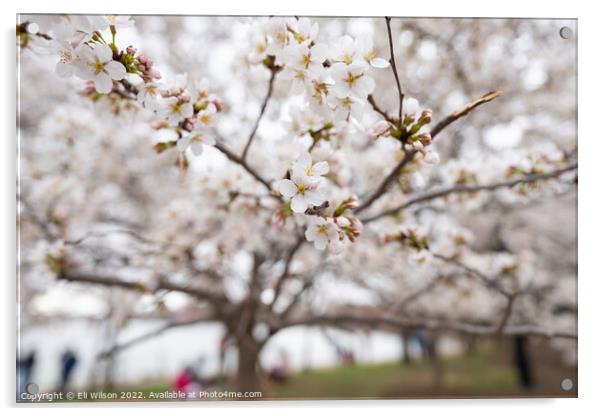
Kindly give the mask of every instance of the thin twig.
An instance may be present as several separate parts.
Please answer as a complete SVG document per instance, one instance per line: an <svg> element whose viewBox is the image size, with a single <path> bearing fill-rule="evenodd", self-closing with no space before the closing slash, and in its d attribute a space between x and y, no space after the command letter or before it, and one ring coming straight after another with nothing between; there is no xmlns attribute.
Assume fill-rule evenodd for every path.
<svg viewBox="0 0 602 416"><path fill-rule="evenodd" d="M282 323L278 330L294 326L324 325L341 326L353 325L374 328L381 326L405 329L412 329L423 328L433 330L444 330L484 336L496 334L498 326L489 324L486 325L462 322L432 319L408 318L402 318L389 316L344 315L325 315L311 316ZM500 334L508 336L523 335L550 338L556 337L558 338L577 339L577 333L570 331L549 329L531 325L518 325L516 326L506 326Z"/></svg>
<svg viewBox="0 0 602 416"><path fill-rule="evenodd" d="M230 301L223 295L199 288L173 283L161 278L157 285L153 288L141 282L127 281L117 278L93 273L83 272L61 271L57 277L59 279L74 282L103 285L104 286L119 287L144 293L152 293L158 290L176 291L188 294L199 299L206 300L213 304L220 305L226 304Z"/></svg>
<svg viewBox="0 0 602 416"><path fill-rule="evenodd" d="M214 147L224 154L228 159L235 163L240 165L244 169L259 182L265 187L273 198L280 200L281 199L271 193L272 191L271 187L270 182L262 177L256 170L252 168L243 160L222 144L222 143L217 142Z"/></svg>
<svg viewBox="0 0 602 416"><path fill-rule="evenodd" d="M391 183L397 179L402 170L408 163L412 161L416 151L411 150L406 152L404 157L378 187L374 193L354 211L358 213L369 207L386 192ZM489 93L473 101L461 109L453 113L440 122L431 130L430 134L433 139L440 132L459 118L467 114L475 108L484 103L488 102L501 95L501 92L497 91L495 92Z"/></svg>
<svg viewBox="0 0 602 416"><path fill-rule="evenodd" d="M452 264L462 269L471 275L477 278L483 282L486 286L496 290L507 298L512 294L507 291L500 285L498 281L488 276L476 269L467 265L456 259L451 257L446 256L436 253L432 253L433 257L443 261L447 263Z"/></svg>
<svg viewBox="0 0 602 416"><path fill-rule="evenodd" d="M278 71L276 68L272 68L268 86L268 90L264 99L262 103L259 115L248 138L240 159L243 161L245 161L248 152L264 114L268 103L272 95L275 78Z"/></svg>
<svg viewBox="0 0 602 416"><path fill-rule="evenodd" d="M502 317L496 331L499 335L502 333L510 318L512 313L513 306L517 297L517 293L512 293L514 294L510 294L507 298L507 303Z"/></svg>
<svg viewBox="0 0 602 416"><path fill-rule="evenodd" d="M390 52L390 60L389 60L395 79L397 87L399 99L399 122L401 123L402 119L403 103L404 94L403 94L401 85L395 61L394 52L393 42L390 24L391 17L385 17L387 28L389 44Z"/></svg>
<svg viewBox="0 0 602 416"><path fill-rule="evenodd" d="M367 101L371 104L372 108L386 120L391 124L395 124L395 123L392 117L376 103L374 98L371 94L369 95L368 96Z"/></svg>
<svg viewBox="0 0 602 416"><path fill-rule="evenodd" d="M431 129L430 134L432 138L433 138L449 125L458 119L466 115L475 108L485 103L489 102L498 97L502 95L502 91L493 91L488 93L469 103L464 107L451 114L441 121Z"/></svg>
<svg viewBox="0 0 602 416"><path fill-rule="evenodd" d="M294 245L290 249L286 257L285 262L284 268L278 279L274 288L274 296L272 301L270 307L273 307L279 296L282 289L284 283L290 276L289 274L291 265L295 255L301 247L305 241L305 238L300 235Z"/></svg>
<svg viewBox="0 0 602 416"><path fill-rule="evenodd" d="M472 193L482 191L490 191L502 188L511 188L519 184L528 183L555 178L570 171L577 169L578 165L575 163L563 168L546 173L540 174L531 174L514 180L489 184L479 185L458 185L421 195L413 198L403 204L370 217L360 220L364 223L371 222L387 216L394 215L413 205L444 197L456 193Z"/></svg>
<svg viewBox="0 0 602 416"><path fill-rule="evenodd" d="M165 324L160 327L143 334L123 343L118 344L107 350L100 353L98 358L107 358L113 354L127 349L156 337L160 335L168 330L184 326L193 325L200 322L206 322L214 320L210 318L198 318L186 321L173 321Z"/></svg>
<svg viewBox="0 0 602 416"><path fill-rule="evenodd" d="M381 183L373 194L362 204L354 211L358 213L368 208L378 199L384 194L392 182L396 180L405 166L412 160L416 152L414 151L409 151L405 153L403 158L395 167L389 174Z"/></svg>

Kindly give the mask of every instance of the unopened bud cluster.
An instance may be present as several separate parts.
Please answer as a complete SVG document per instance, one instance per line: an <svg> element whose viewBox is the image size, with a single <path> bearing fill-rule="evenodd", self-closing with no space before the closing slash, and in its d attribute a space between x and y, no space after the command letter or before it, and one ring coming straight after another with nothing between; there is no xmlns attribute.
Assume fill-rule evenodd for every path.
<svg viewBox="0 0 602 416"><path fill-rule="evenodd" d="M395 234L385 235L382 239L383 243L395 242L399 242L402 246L414 249L418 251L423 250L429 250L429 244L427 236L420 230L413 227L409 227Z"/></svg>

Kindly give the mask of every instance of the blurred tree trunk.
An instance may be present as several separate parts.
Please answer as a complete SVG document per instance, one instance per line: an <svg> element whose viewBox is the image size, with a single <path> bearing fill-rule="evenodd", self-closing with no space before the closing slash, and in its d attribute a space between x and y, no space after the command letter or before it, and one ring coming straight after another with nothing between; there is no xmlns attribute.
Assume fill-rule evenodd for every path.
<svg viewBox="0 0 602 416"><path fill-rule="evenodd" d="M514 363L518 372L520 385L524 389L531 389L534 385L532 370L532 365L530 357L528 353L528 338L523 335L518 335L513 338Z"/></svg>
<svg viewBox="0 0 602 416"><path fill-rule="evenodd" d="M406 330L402 330L400 334L400 338L402 350L400 358L400 363L406 365L410 364L409 345L409 340L410 332Z"/></svg>
<svg viewBox="0 0 602 416"><path fill-rule="evenodd" d="M252 336L245 336L237 339L238 353L238 369L236 383L238 391L243 392L250 392L261 391L260 374L260 370L258 364L259 353L261 349L261 345L252 338Z"/></svg>
<svg viewBox="0 0 602 416"><path fill-rule="evenodd" d="M477 336L476 336L472 334L468 334L465 338L466 351L467 355L473 355L477 350Z"/></svg>
<svg viewBox="0 0 602 416"><path fill-rule="evenodd" d="M435 332L431 332L427 342L428 348L428 355L430 359L433 373L434 388L438 389L443 386L443 364L440 357L437 347L438 336Z"/></svg>

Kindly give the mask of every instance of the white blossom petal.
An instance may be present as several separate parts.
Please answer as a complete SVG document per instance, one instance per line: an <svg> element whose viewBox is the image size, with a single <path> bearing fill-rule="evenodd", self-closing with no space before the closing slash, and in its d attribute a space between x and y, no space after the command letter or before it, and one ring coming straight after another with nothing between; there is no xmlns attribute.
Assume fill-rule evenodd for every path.
<svg viewBox="0 0 602 416"><path fill-rule="evenodd" d="M193 142L191 143L190 146L192 152L195 156L199 156L203 153L204 147L204 145L202 141L197 141L199 140L195 141L191 141Z"/></svg>
<svg viewBox="0 0 602 416"><path fill-rule="evenodd" d="M370 65L376 68L385 68L389 67L390 63L386 60L382 58L376 57L377 58L373 58L370 62Z"/></svg>
<svg viewBox="0 0 602 416"><path fill-rule="evenodd" d="M288 179L283 179L277 182L276 183L276 188L280 194L287 198L290 198L297 194L297 188L294 182Z"/></svg>
<svg viewBox="0 0 602 416"><path fill-rule="evenodd" d="M123 79L126 75L126 69L124 65L119 62L115 61L110 61L112 62L108 62L105 66L105 69L111 78L115 80L119 80Z"/></svg>
<svg viewBox="0 0 602 416"><path fill-rule="evenodd" d="M94 79L95 88L97 92L102 93L107 93L111 92L112 88L112 81L111 77L107 74L103 72L101 72L95 76Z"/></svg>
<svg viewBox="0 0 602 416"><path fill-rule="evenodd" d="M315 238L314 243L315 248L319 250L324 250L328 244L328 237L323 233L318 233Z"/></svg>
<svg viewBox="0 0 602 416"><path fill-rule="evenodd" d="M66 63L62 62L58 62L55 67L55 71L58 76L62 78L67 78L71 77L74 73L74 69L73 65Z"/></svg>
<svg viewBox="0 0 602 416"><path fill-rule="evenodd" d="M94 54L102 63L106 63L112 60L113 53L111 49L108 45L102 44L98 45L96 45L93 50Z"/></svg>
<svg viewBox="0 0 602 416"><path fill-rule="evenodd" d="M303 213L307 210L308 206L308 204L304 196L300 194L297 194L292 198L291 203L291 208L293 212L299 213Z"/></svg>
<svg viewBox="0 0 602 416"><path fill-rule="evenodd" d="M314 190L309 190L305 192L304 198L306 202L307 203L315 206L319 206L321 204L325 201L325 198L323 194L320 189L316 189Z"/></svg>
<svg viewBox="0 0 602 416"><path fill-rule="evenodd" d="M316 176L321 176L327 174L329 171L329 166L328 162L324 161L320 161L313 165L312 170L313 174Z"/></svg>

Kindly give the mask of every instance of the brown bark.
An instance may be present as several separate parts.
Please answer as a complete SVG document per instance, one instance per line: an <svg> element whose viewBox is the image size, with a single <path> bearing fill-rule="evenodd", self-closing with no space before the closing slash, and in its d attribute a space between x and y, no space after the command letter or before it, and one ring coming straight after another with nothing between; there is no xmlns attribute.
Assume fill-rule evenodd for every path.
<svg viewBox="0 0 602 416"><path fill-rule="evenodd" d="M256 342L252 337L245 337L242 339L238 339L238 370L236 380L236 385L239 392L252 392L261 391L261 387L259 362L259 353L261 349L261 345Z"/></svg>

